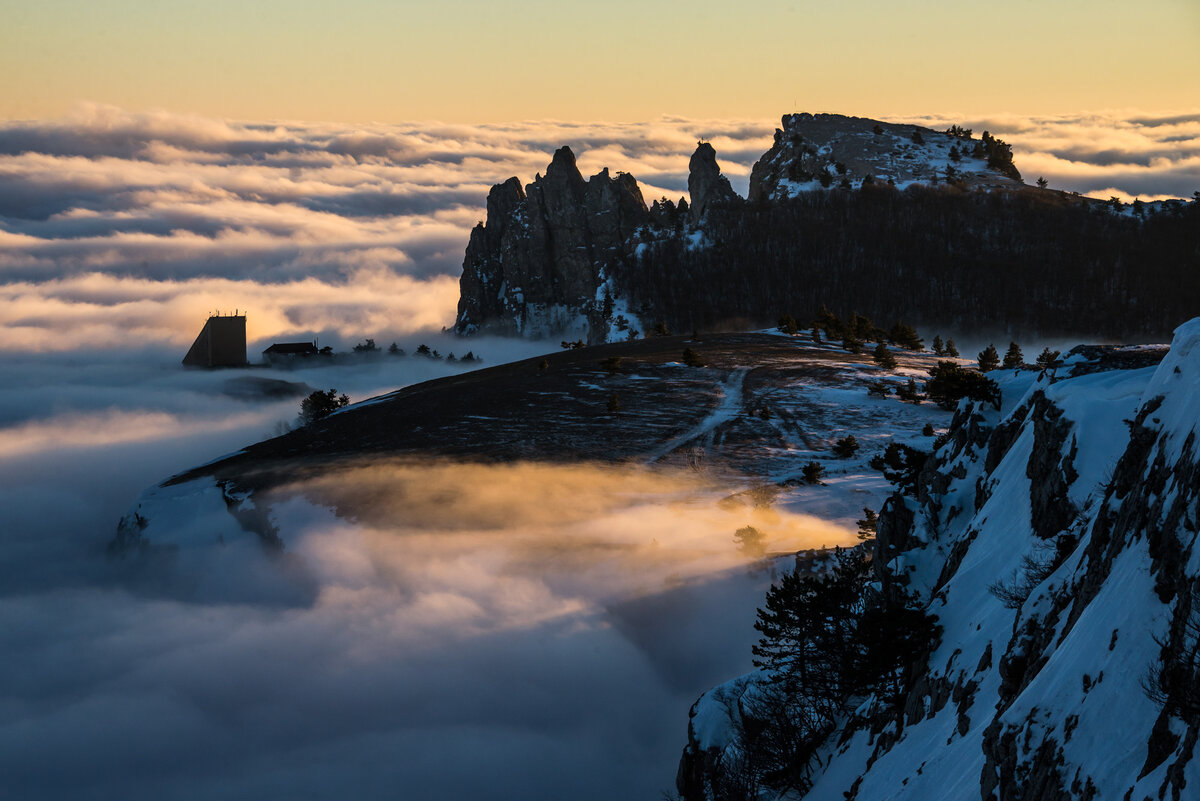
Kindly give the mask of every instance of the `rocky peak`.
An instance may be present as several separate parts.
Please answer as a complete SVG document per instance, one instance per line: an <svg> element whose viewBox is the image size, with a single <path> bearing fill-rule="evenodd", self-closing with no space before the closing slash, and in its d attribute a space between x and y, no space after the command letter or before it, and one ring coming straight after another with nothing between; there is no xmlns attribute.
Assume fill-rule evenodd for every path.
<svg viewBox="0 0 1200 801"><path fill-rule="evenodd" d="M689 162L688 188L691 199L690 211L692 222L698 222L709 207L732 201L738 198L727 179L722 175L716 159L716 151L709 142L699 142Z"/></svg>
<svg viewBox="0 0 1200 801"><path fill-rule="evenodd" d="M583 178L578 168L574 153L569 146L562 146L556 150L547 169L545 179L547 181L558 181L570 184L583 184Z"/></svg>
<svg viewBox="0 0 1200 801"><path fill-rule="evenodd" d="M556 150L544 176L539 174L523 189L515 177L493 187L488 197L486 222L472 232L464 263L456 330L464 334L483 328L496 333L575 338L585 336L591 341L604 341L609 323L597 309L615 265L627 255L624 250L636 230L649 222L649 213L635 178L620 172L614 179L606 168L586 181L579 171L573 151L565 146Z"/></svg>
<svg viewBox="0 0 1200 801"><path fill-rule="evenodd" d="M1011 161L1011 147L984 132L978 136L968 130L938 131L924 127L835 114L796 113L783 116L770 150L752 167L748 196L751 201L786 199L806 191L840 186L857 188L865 182L890 183L902 188L913 183L930 184L946 183L985 188L1013 188L1021 186L1020 174Z"/></svg>

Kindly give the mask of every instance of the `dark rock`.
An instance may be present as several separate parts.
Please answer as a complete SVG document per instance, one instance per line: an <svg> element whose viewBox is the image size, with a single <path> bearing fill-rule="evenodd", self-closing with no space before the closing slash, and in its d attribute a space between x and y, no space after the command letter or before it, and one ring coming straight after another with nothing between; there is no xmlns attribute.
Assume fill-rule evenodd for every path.
<svg viewBox="0 0 1200 801"><path fill-rule="evenodd" d="M739 199L726 178L722 175L716 159L715 149L708 142L700 142L690 159L689 168L688 188L691 199L690 211L692 222L699 222L706 212L712 207L733 202Z"/></svg>

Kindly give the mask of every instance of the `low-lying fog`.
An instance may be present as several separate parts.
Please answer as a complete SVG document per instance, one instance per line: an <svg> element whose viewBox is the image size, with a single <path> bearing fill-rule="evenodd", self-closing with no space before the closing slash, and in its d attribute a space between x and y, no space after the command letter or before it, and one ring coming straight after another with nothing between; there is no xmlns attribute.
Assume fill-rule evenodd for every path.
<svg viewBox="0 0 1200 801"><path fill-rule="evenodd" d="M82 353L10 360L9 380L0 391L0 502L5 510L0 565L0 765L6 796L17 798L235 798L288 797L425 798L655 798L671 786L692 700L709 685L748 669L754 612L772 574L734 539L736 529L751 524L766 534L768 551L847 542L849 532L818 520L724 498L732 490L716 476L579 465L466 465L441 462L369 462L329 475L303 476L265 498L286 541L285 557L270 559L249 535L180 552L173 561L114 562L104 554L117 520L143 490L170 474L269 435L296 415L300 399L247 396L243 379L270 379L349 391L354 401L409 382L464 369L439 361L381 356L368 362L302 370L180 371L175 353L149 351L117 357ZM477 351L490 363L535 353L543 345L479 342Z"/></svg>

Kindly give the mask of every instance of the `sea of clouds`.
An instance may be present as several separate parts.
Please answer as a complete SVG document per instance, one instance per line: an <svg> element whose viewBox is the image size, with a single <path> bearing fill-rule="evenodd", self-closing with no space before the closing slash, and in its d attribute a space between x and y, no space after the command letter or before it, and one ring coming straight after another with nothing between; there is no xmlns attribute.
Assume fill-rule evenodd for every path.
<svg viewBox="0 0 1200 801"><path fill-rule="evenodd" d="M450 496L467 517L429 513L420 531L346 522L305 500L281 501L308 584L301 594L254 599L244 584L268 579L262 573L229 571L223 592L206 594L109 560L105 551L118 521L142 491L165 477L271 435L295 419L299 399L250 392L235 372L183 372L178 362L210 311L247 311L251 356L273 341L317 339L342 351L363 339L481 354L487 365L538 354L554 343L453 339L440 330L453 322L462 252L492 183L544 170L555 147L570 144L585 175L607 167L636 175L647 199L685 195L687 160L698 138L713 142L726 175L744 193L753 161L769 146L774 122L664 119L642 124L370 125L238 122L83 105L67 119L0 124L0 579L0 797L74 798L461 797L654 797L670 784L690 701L712 682L748 669L754 607L767 580L733 549L730 520L699 487L667 482L649 502L643 476L502 472L478 476L392 466L359 479ZM1200 184L1200 115L1099 114L1057 118L911 118L938 128L954 122L1010 140L1026 180L1103 197L1189 197ZM268 374L303 391L334 386L358 401L406 384L467 370L445 361L384 357ZM461 486L498 486L527 501L509 510L501 529L485 529L473 515L487 496L461 497ZM806 520L813 545L836 540L837 530ZM659 538L662 552L628 547Z"/></svg>
<svg viewBox="0 0 1200 801"><path fill-rule="evenodd" d="M84 105L65 120L0 123L0 352L117 348L152 342L186 346L209 310L249 310L250 337L257 342L288 336L324 336L332 344L370 335L380 339L440 328L453 322L462 255L469 230L481 218L488 187L515 175L526 181L545 168L555 147L569 143L586 175L607 167L636 175L647 199L686 195L687 159L699 138L712 142L734 187L745 193L751 164L769 147L774 121L702 121L667 118L648 123L592 124L553 122L477 126L432 124L350 126L292 123L248 123ZM1163 115L1099 114L1051 118L1003 116L992 118L913 117L906 120L939 128L952 122L998 134L1014 145L1017 165L1029 181L1044 175L1053 187L1104 197L1190 197L1200 184L1200 114Z"/></svg>

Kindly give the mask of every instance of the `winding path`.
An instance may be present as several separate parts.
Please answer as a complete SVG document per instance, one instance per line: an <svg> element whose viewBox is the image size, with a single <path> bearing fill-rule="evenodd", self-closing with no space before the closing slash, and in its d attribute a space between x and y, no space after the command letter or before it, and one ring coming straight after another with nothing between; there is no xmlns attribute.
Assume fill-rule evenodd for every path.
<svg viewBox="0 0 1200 801"><path fill-rule="evenodd" d="M741 412L742 404L744 379L750 368L740 367L732 371L728 378L720 386L722 397L716 408L695 426L681 435L670 440L652 451L646 460L646 464L652 464L687 444L703 437L706 441L706 447L711 446L715 429L722 423L734 418Z"/></svg>

